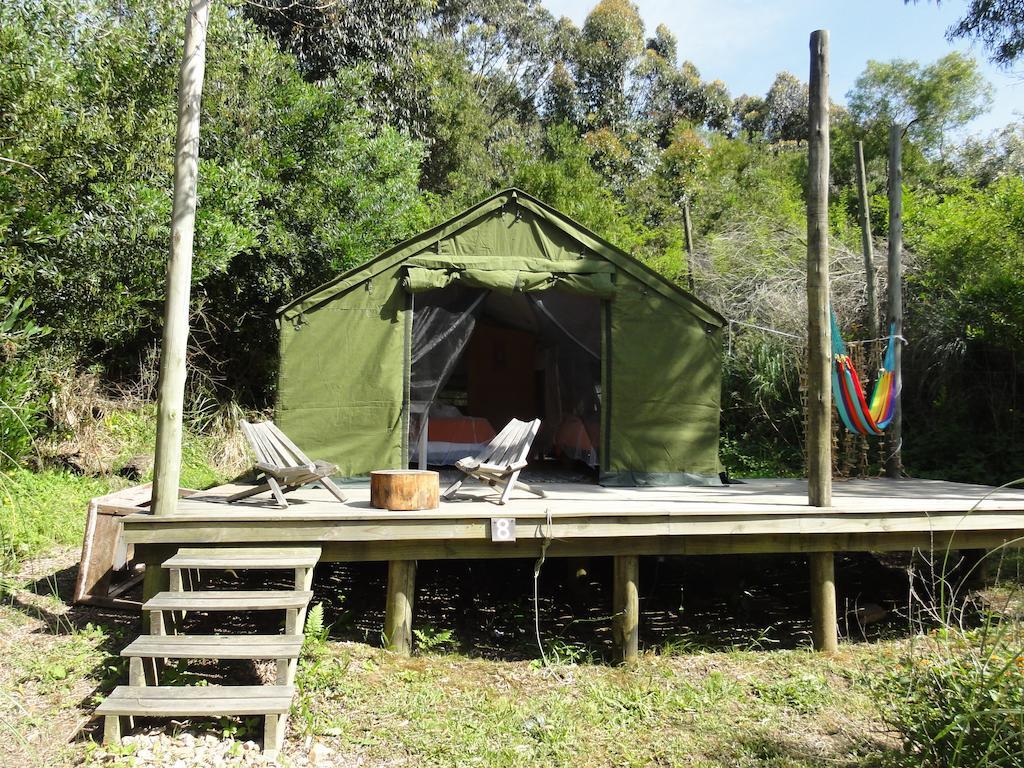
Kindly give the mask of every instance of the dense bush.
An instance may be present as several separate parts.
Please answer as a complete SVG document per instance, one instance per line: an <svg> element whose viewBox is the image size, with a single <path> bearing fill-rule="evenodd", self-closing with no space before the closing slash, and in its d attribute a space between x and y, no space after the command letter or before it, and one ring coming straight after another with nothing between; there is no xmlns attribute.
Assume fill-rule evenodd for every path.
<svg viewBox="0 0 1024 768"><path fill-rule="evenodd" d="M1009 627L994 623L982 630L963 633L951 630L936 630L926 639L921 640L894 670L884 673L877 688L883 693L882 704L888 720L902 738L906 765L945 768L986 766L1007 768L1019 766L1024 762L1024 646L1017 626Z"/></svg>
<svg viewBox="0 0 1024 768"><path fill-rule="evenodd" d="M18 161L0 172L0 272L16 292L35 299L37 316L54 329L50 343L74 359L137 366L141 353L158 332L169 230L177 74L184 17L177 3L155 0L125 3L96 0L17 0L0 7L0 108L4 124L4 156ZM420 147L393 129L372 123L352 105L363 84L358 73L348 72L317 86L302 81L292 58L279 52L251 23L217 3L212 16L203 114L199 198L193 278L195 339L208 358L233 364L223 373L247 400L266 401L272 376L273 311L285 301L422 227L427 215L418 187Z"/></svg>
<svg viewBox="0 0 1024 768"><path fill-rule="evenodd" d="M32 442L42 429L46 405L43 390L38 381L37 364L27 350L34 341L48 333L49 329L37 325L26 317L32 306L31 298L5 296L4 287L0 282L0 469L18 464L31 450Z"/></svg>

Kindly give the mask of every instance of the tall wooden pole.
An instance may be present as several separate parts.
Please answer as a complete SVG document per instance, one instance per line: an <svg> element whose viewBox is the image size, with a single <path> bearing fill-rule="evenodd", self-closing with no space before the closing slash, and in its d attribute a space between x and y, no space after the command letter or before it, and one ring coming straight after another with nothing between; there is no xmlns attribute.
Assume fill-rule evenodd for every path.
<svg viewBox="0 0 1024 768"><path fill-rule="evenodd" d="M868 331L871 338L876 338L880 337L878 308L876 290L876 271L873 254L873 244L870 221L870 212L867 185L866 171L863 150L863 142L857 141L855 145L855 159L862 246L865 267L866 289L866 308L868 324Z"/></svg>
<svg viewBox="0 0 1024 768"><path fill-rule="evenodd" d="M807 287L808 321L807 406L808 493L809 505L821 507L831 506L832 479L831 434L831 329L829 313L828 195L830 152L829 136L828 57L829 34L825 29L812 32L810 39L809 116L807 228ZM833 552L823 551L810 553L811 607L813 645L816 649L831 652L838 648Z"/></svg>
<svg viewBox="0 0 1024 768"><path fill-rule="evenodd" d="M189 325L189 310L199 152L200 107L205 67L205 52L210 0L191 0L185 27L184 51L179 73L178 112L171 233L171 245L167 271L167 284L158 391L156 448L153 488L153 510L156 515L172 513L176 507L181 464L182 416L186 373L185 364Z"/></svg>
<svg viewBox="0 0 1024 768"><path fill-rule="evenodd" d="M889 210L888 275L888 312L890 323L895 326L895 333L899 340L903 335L902 278L902 246L903 234L902 209L902 129L894 124L889 130L889 162L888 185ZM894 369L895 391L894 414L890 424L887 442L890 452L885 465L886 476L897 479L902 476L901 450L902 446L902 344L898 339L894 348Z"/></svg>
<svg viewBox="0 0 1024 768"><path fill-rule="evenodd" d="M828 31L819 30L812 33L810 41L811 59L809 86L809 123L807 225L807 295L808 313L807 418L808 483L809 503L813 506L831 506L831 344L829 302L828 188L830 155L829 136L828 59Z"/></svg>
<svg viewBox="0 0 1024 768"><path fill-rule="evenodd" d="M683 202L683 229L687 263L687 274L688 286L691 293L695 292L695 285L693 265L693 258L694 250L692 226L690 214L689 202Z"/></svg>

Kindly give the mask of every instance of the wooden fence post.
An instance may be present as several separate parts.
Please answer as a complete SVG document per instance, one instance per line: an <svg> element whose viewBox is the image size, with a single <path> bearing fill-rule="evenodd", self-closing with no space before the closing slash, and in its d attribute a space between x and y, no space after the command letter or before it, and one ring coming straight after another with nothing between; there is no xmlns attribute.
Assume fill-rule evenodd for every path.
<svg viewBox="0 0 1024 768"><path fill-rule="evenodd" d="M808 374L808 431L807 436L809 501L812 506L831 506L831 342L829 306L828 184L829 178L828 31L820 30L811 34L811 62L810 75L807 225Z"/></svg>
<svg viewBox="0 0 1024 768"><path fill-rule="evenodd" d="M809 555L811 591L812 634L813 647L817 650L831 653L838 650L838 637L837 606L834 571L834 556L832 552L814 552Z"/></svg>
<svg viewBox="0 0 1024 768"><path fill-rule="evenodd" d="M683 231L687 262L687 276L688 286L691 293L695 293L695 284L693 264L694 247L692 225L690 213L689 202L683 202Z"/></svg>

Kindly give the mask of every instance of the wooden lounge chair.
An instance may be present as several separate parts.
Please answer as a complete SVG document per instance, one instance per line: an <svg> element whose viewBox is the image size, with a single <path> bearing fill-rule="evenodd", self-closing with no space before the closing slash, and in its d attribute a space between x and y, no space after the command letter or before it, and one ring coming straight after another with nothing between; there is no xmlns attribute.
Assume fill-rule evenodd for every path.
<svg viewBox="0 0 1024 768"><path fill-rule="evenodd" d="M502 491L498 504L506 504L515 487L544 498L544 492L518 481L519 473L528 465L527 458L541 423L539 418L527 423L513 418L476 457L466 457L457 461L455 466L466 475L447 488L442 495L445 499L452 498L468 477L475 478L493 487L500 487Z"/></svg>
<svg viewBox="0 0 1024 768"><path fill-rule="evenodd" d="M270 490L281 508L289 507L284 494L305 485L316 482L322 485L340 502L345 502L346 497L329 476L338 470L335 465L320 461L312 461L272 422L250 423L242 420L241 427L257 457L256 467L262 475L262 482L256 486L230 496L226 501L233 502Z"/></svg>

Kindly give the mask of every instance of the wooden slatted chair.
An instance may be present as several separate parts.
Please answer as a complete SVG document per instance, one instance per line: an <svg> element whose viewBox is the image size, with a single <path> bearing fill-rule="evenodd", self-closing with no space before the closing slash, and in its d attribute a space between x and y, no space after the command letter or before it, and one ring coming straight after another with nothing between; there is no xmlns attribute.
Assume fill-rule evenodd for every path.
<svg viewBox="0 0 1024 768"><path fill-rule="evenodd" d="M340 502L346 502L346 497L329 476L338 470L335 465L326 462L310 460L272 421L256 423L241 421L241 428L250 443L257 458L256 467L261 474L262 483L230 496L226 501L233 502L270 490L281 508L289 507L284 494L311 483L319 483L325 488Z"/></svg>
<svg viewBox="0 0 1024 768"><path fill-rule="evenodd" d="M540 427L540 418L529 422L512 419L477 456L460 459L454 465L466 475L446 489L442 495L446 499L452 498L466 480L472 477L493 487L500 487L502 491L498 504L505 504L516 487L543 498L544 492L519 481L519 473L526 467L530 449Z"/></svg>

